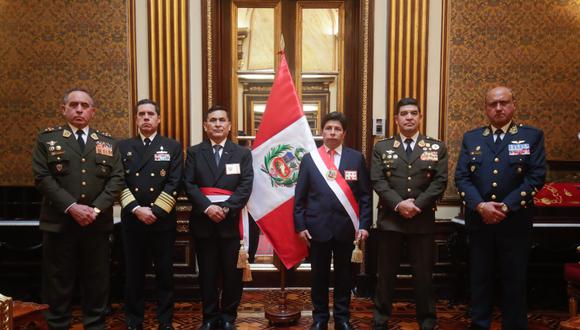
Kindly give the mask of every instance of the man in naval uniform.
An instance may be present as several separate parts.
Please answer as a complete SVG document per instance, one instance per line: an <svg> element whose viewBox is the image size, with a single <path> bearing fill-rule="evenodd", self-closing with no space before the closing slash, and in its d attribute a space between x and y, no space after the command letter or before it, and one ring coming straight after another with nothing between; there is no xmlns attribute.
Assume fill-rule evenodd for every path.
<svg viewBox="0 0 580 330"><path fill-rule="evenodd" d="M448 160L446 147L442 142L418 133L421 115L417 100L410 98L403 98L397 104L395 112L395 121L401 133L396 136L380 141L374 146L370 174L374 189L379 197L378 224L378 275L375 299L374 322L374 329L386 329L388 320L392 315L394 283L400 264L400 257L403 251L407 249L415 288L416 316L421 329L433 329L436 323L435 300L432 284L432 276L434 264L434 252L435 210L437 201L442 195L446 187L448 174Z"/></svg>
<svg viewBox="0 0 580 330"><path fill-rule="evenodd" d="M61 109L67 123L62 127L50 128L39 134L33 153L33 169L36 187L43 195L40 217L40 229L43 233L42 301L50 306L45 317L50 329L68 329L71 321L71 304L77 279L82 293L83 321L85 329L105 329L105 314L109 296L110 234L113 228L113 205L123 187L123 169L116 142L107 134L95 130L88 126L96 111L93 98L86 90L74 89L65 94Z"/></svg>
<svg viewBox="0 0 580 330"><path fill-rule="evenodd" d="M515 123L512 119L515 109L513 92L508 87L497 87L488 91L485 98L485 112L490 124L473 130L464 134L455 174L455 181L464 205L470 252L471 322L471 329L489 329L491 324L493 283L495 276L494 266L498 264L501 281L501 293L502 329L527 329L526 292L526 278L532 228L533 196L544 184L546 169L543 132L537 128Z"/></svg>
<svg viewBox="0 0 580 330"><path fill-rule="evenodd" d="M181 180L183 164L183 153L181 144L175 140L159 135L160 113L158 105L151 100L143 99L136 104L136 125L140 133L136 137L119 142L119 148L124 167L126 188L121 193L122 214L122 229L126 268L125 307L127 330L141 330L144 319L144 297L145 275L152 261L155 267L155 284L157 295L157 316L160 330L172 329L173 307L173 253L176 234L176 199Z"/></svg>

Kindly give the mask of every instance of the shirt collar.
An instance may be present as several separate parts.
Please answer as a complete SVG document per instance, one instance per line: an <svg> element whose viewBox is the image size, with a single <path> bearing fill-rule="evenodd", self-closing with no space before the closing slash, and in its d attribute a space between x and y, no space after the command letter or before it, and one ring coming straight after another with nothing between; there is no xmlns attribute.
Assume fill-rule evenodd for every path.
<svg viewBox="0 0 580 330"><path fill-rule="evenodd" d="M76 134L76 132L80 129L76 127L69 123L69 126L72 131L75 136ZM85 126L82 130L83 131L85 136L88 136L89 130L89 126Z"/></svg>
<svg viewBox="0 0 580 330"><path fill-rule="evenodd" d="M333 150L335 150L335 154L339 156L342 154L342 150L343 148L342 144L340 145L336 148ZM325 151L328 153L330 149L331 148L329 148L325 145L324 144Z"/></svg>
<svg viewBox="0 0 580 330"><path fill-rule="evenodd" d="M152 141L153 141L157 134L157 132L154 132L153 134L148 137L152 143ZM139 133L140 137L142 142L144 143L145 138L148 138L143 135L144 134Z"/></svg>
<svg viewBox="0 0 580 330"><path fill-rule="evenodd" d="M217 143L210 139L211 144L212 148L216 145L221 145L222 149L225 148L225 144L227 140L227 139L222 140L220 143Z"/></svg>
<svg viewBox="0 0 580 330"><path fill-rule="evenodd" d="M505 125L506 126L501 127L502 131L504 134L507 133L508 130L512 123L512 120ZM492 134L494 134L499 129L492 125L491 124Z"/></svg>
<svg viewBox="0 0 580 330"><path fill-rule="evenodd" d="M411 138L413 141L413 143L417 143L415 142L417 141L419 134L418 130ZM403 142L409 137L407 137L402 134L400 134L401 141Z"/></svg>

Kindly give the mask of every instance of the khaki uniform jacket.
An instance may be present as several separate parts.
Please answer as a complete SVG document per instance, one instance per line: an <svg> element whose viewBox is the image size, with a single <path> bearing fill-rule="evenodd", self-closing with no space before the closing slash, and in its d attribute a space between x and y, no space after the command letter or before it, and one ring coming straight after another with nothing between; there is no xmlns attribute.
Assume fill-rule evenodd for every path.
<svg viewBox="0 0 580 330"><path fill-rule="evenodd" d="M64 232L82 228L65 210L74 203L96 207L102 211L96 221L83 229L89 231L110 231L113 227L113 212L112 207L123 186L123 168L115 140L107 135L91 129L88 134L84 152L81 151L75 136L68 125L54 129L50 128L39 134L33 153L33 169L36 187L43 195L40 218L40 229L49 232Z"/></svg>
<svg viewBox="0 0 580 330"><path fill-rule="evenodd" d="M373 152L370 173L370 177L374 189L380 198L377 224L379 229L407 233L432 233L434 229L434 215L437 201L442 195L446 187L448 175L448 158L445 144L437 140L425 136L419 135L411 156L407 159L405 144L401 141L400 136L393 137L379 141L375 146ZM411 219L406 219L394 210L398 203L409 198L414 198L416 206L423 211Z"/></svg>

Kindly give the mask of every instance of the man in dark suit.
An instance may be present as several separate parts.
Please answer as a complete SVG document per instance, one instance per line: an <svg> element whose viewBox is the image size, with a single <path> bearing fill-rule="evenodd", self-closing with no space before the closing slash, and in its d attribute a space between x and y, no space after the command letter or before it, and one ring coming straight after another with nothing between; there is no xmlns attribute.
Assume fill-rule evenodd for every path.
<svg viewBox="0 0 580 330"><path fill-rule="evenodd" d="M76 280L81 287L85 329L105 329L105 316L109 292L109 262L110 252L109 237L113 227L113 205L123 185L123 170L116 141L106 134L90 128L89 123L96 111L93 99L87 91L82 89L73 89L66 93L61 108L67 122L63 127L49 128L39 134L33 153L33 169L36 187L43 195L40 218L40 229L43 233L42 301L50 306L45 317L50 329L68 329L71 321L71 303Z"/></svg>
<svg viewBox="0 0 580 330"><path fill-rule="evenodd" d="M225 330L235 329L235 322L242 293L242 270L237 268L237 261L241 238L239 230L240 212L246 204L252 190L253 178L252 158L250 150L233 143L227 139L231 126L227 110L219 106L214 106L207 111L203 126L209 140L188 148L185 170L185 185L187 194L192 204L190 227L195 240L203 308L203 323L200 329L208 330L220 327ZM221 276L222 282L221 302L218 295L218 280Z"/></svg>
<svg viewBox="0 0 580 330"><path fill-rule="evenodd" d="M455 173L455 181L465 208L465 215L470 248L471 324L471 329L489 329L491 324L494 269L497 260L500 270L502 294L502 329L527 329L526 294L526 278L532 228L533 196L544 184L546 170L543 131L533 127L514 123L512 119L515 109L513 92L507 87L497 87L488 91L485 98L485 112L490 124L465 133Z"/></svg>
<svg viewBox="0 0 580 330"><path fill-rule="evenodd" d="M330 269L330 261L334 260L334 275L335 283L333 313L336 329L345 330L353 328L349 321L349 311L351 283L351 257L354 239L366 240L372 219L371 192L368 173L363 155L359 152L343 146L347 125L346 117L342 113L333 112L326 115L322 121L323 146L305 155L301 163L295 191L294 221L296 230L302 239L310 243L310 252L312 271L312 284L313 322L311 329L326 329L329 318L328 302Z"/></svg>
<svg viewBox="0 0 580 330"><path fill-rule="evenodd" d="M435 214L436 202L442 195L446 187L448 172L448 159L445 145L441 142L419 133L419 124L421 120L421 114L417 100L410 98L403 98L396 105L395 118L400 134L378 142L374 147L370 175L375 190L379 197L378 224L378 276L375 296L374 329L386 329L388 320L391 316L395 278L399 269L401 253L405 250L405 244L412 270L414 282L417 320L421 329L433 329L436 323L435 300L432 284L432 277L434 262L434 248Z"/></svg>
<svg viewBox="0 0 580 330"><path fill-rule="evenodd" d="M127 330L141 330L144 317L144 288L145 274L152 260L155 267L157 298L157 315L160 329L172 329L173 305L173 252L176 233L176 198L181 181L183 162L183 153L181 143L158 134L158 127L160 123L160 111L158 105L151 100L145 99L138 102L136 106L136 125L139 131L138 136L119 142L119 148L124 167L126 188L121 193L123 243L125 255L126 274L125 291L125 306Z"/></svg>

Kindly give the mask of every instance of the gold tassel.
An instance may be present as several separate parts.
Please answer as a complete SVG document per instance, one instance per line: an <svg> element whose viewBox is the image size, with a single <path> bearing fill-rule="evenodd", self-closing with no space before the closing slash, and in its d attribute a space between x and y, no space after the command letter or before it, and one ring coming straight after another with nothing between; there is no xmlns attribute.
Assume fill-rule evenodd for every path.
<svg viewBox="0 0 580 330"><path fill-rule="evenodd" d="M352 253L351 262L356 263L362 263L364 257L363 252L360 248L359 246L360 244L360 240L356 239L353 243L355 246L355 247Z"/></svg>
<svg viewBox="0 0 580 330"><path fill-rule="evenodd" d="M243 267L243 272L242 281L244 282L248 282L252 281L252 275L249 261L247 260L246 259L246 264L244 268Z"/></svg>
<svg viewBox="0 0 580 330"><path fill-rule="evenodd" d="M247 264L248 264L249 255L248 254L244 247L244 242L242 239L240 242L240 247L237 262L237 268L240 269L244 269L246 265Z"/></svg>

